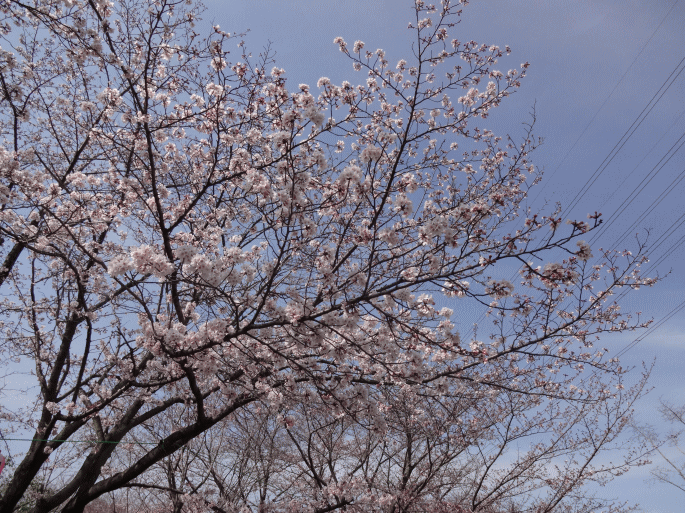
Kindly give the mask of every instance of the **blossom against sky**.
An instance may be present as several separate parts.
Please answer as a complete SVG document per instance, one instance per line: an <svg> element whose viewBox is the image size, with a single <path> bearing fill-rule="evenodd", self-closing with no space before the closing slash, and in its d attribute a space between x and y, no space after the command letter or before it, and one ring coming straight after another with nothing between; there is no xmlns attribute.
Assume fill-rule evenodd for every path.
<svg viewBox="0 0 685 513"><path fill-rule="evenodd" d="M461 40L512 47L512 56L501 61L503 72L527 61L532 64L521 88L489 117L490 129L498 135L520 136L534 104L537 117L535 133L546 140L532 158L546 172L542 183L530 194L530 205L549 214L560 201L564 217L585 218L586 213L602 212L606 228L587 237L595 255L600 247L635 249L635 234L655 245L649 260L657 265L649 274L671 275L655 287L629 293L622 300L625 309L655 318L655 324L685 300L685 270L681 264L685 246L676 245L685 234L685 226L677 223L685 213L684 194L682 137L685 132L685 74L681 74L685 55L685 3L677 0L575 0L475 0L466 6L456 36ZM351 45L363 41L366 49L383 48L390 63L412 58L412 40L406 28L411 18L411 3L403 0L276 1L262 0L221 2L208 0L205 20L233 33L251 29L245 38L249 50L258 55L269 42L278 67L283 68L291 90L301 83L315 85L322 76L334 83L363 83L367 77L354 71L348 60L342 57L333 38L340 36ZM675 403L685 402L682 364L685 360L685 309L677 313L638 344L630 345L641 333L624 333L605 340L613 354L623 351L622 360L628 366L655 363L651 381L655 389L638 407L637 419L654 423L659 396ZM679 509L679 490L662 485L649 486L643 481L649 474L647 468L616 480L599 493L642 504L644 512L671 512ZM463 312L462 326L484 321L476 310ZM459 311L458 303L442 305Z"/></svg>

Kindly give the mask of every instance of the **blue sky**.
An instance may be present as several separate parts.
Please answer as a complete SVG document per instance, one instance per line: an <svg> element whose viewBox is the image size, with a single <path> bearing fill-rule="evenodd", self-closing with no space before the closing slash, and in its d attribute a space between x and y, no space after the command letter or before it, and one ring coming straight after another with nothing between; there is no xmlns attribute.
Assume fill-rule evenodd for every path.
<svg viewBox="0 0 685 513"><path fill-rule="evenodd" d="M537 112L536 134L546 139L534 156L535 163L546 171L543 182L530 196L533 208L552 207L557 200L566 208L574 202L576 206L564 216L584 219L587 212L599 211L608 219L611 214L628 205L615 222L593 242L593 248L610 247L624 230L656 241L676 219L685 213L685 181L676 185L646 217L643 213L662 197L668 185L685 173L685 148L675 153L659 172L656 166L685 131L685 72L680 75L654 106L649 101L685 56L685 0L473 0L464 10L462 21L453 34L460 39L512 47L513 55L499 64L504 71L528 60L532 65L521 89L481 124L499 134L520 134L534 101ZM384 48L391 63L410 56L411 33L405 29L412 16L410 0L280 0L208 0L205 19L232 33L251 29L245 40L252 54L258 54L269 41L276 52L276 65L284 69L292 88L303 82L313 86L322 75L337 83L346 79L355 84L363 80L333 43L334 36L342 36L349 44L360 38L369 49ZM656 406L661 396L675 403L685 403L685 381L682 366L685 361L685 313L683 309L621 357L627 366L657 361L650 382L655 390L639 404L636 414L639 421L657 423ZM667 279L655 287L628 294L622 303L626 310L639 311L659 322L665 314L685 300L684 246L678 246L656 268L661 275L671 272ZM643 468L613 482L599 493L640 504L649 513L682 511L682 493L670 486L645 484L648 471ZM684 224L649 256L654 263L685 234ZM615 354L640 335L627 333L611 337L606 342ZM653 108L628 140L621 138L647 105ZM630 204L631 192L644 178L654 176ZM574 201L599 168L601 172L591 187ZM635 240L628 236L620 246L635 250ZM626 142L618 152L611 151L618 142ZM467 325L476 321L475 316L463 320ZM237 50L232 60L240 60Z"/></svg>
<svg viewBox="0 0 685 513"><path fill-rule="evenodd" d="M537 112L536 134L546 140L534 155L534 162L546 172L543 181L529 196L534 209L550 210L558 200L567 208L599 168L604 170L566 216L584 219L587 212L602 211L606 220L623 206L628 205L618 219L593 242L593 248L609 247L626 228L644 237L650 229L650 241L656 241L675 220L685 213L685 182L679 183L647 217L642 216L672 181L685 174L685 147L675 154L656 176L654 167L685 132L685 71L673 83L619 152L611 152L671 73L685 57L685 0L473 0L464 10L461 24L454 31L455 38L512 47L513 54L499 63L503 72L528 60L532 65L521 89L480 125L500 135L520 135L534 101ZM365 79L338 50L332 39L340 34L349 44L360 38L368 49L384 48L390 63L411 56L411 33L406 27L411 18L411 0L204 0L208 8L198 32L214 23L230 33L250 30L244 41L256 56L270 40L279 67L284 68L292 90L301 82L314 86L321 75L337 83L346 80L357 84ZM655 390L637 406L636 419L666 428L657 422L656 407L660 396L674 403L685 403L685 308L621 357L626 366L656 363L650 381ZM627 311L639 311L659 322L665 314L685 300L684 245L678 247L656 268L660 274L672 273L657 286L628 294L621 303ZM598 493L640 504L646 513L668 513L682 511L683 494L673 487L644 483L649 471L645 467L614 481ZM614 354L629 345L640 333L626 333L607 338L606 344ZM653 262L685 234L685 223L649 256ZM465 311L459 325L469 326L478 320L480 311ZM655 176L629 205L630 192L646 177ZM635 242L628 237L620 246L635 249ZM605 168L602 164L610 154L614 157ZM237 47L230 60L240 60ZM24 400L16 396L6 398L6 402ZM23 376L13 384L25 382Z"/></svg>

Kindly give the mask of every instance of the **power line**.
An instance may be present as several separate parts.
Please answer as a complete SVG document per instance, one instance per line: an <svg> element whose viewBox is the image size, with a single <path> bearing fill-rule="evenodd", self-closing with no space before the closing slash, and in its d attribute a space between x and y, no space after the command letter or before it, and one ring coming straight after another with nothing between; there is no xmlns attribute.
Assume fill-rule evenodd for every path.
<svg viewBox="0 0 685 513"><path fill-rule="evenodd" d="M685 234L680 239L669 248L653 265L647 272L656 267L662 263L669 257L671 253L685 241ZM677 227L682 226L685 222L685 214L678 219L682 220Z"/></svg>
<svg viewBox="0 0 685 513"><path fill-rule="evenodd" d="M681 67L682 64L685 63L685 57L683 57L673 70L650 100L630 126L608 154L583 187L576 195L572 201L570 206L565 209L564 210L561 215L563 216L565 211L570 211L582 198L586 194L589 189L613 160L620 151L646 118L650 114L653 109L659 102L666 92L668 91L675 81L685 69L685 66ZM476 321L477 324L486 316L482 313ZM518 270L511 275L510 281L515 279L516 275L518 274ZM664 165L666 164L675 153L673 153L669 158ZM676 151L676 152L680 149L680 145ZM685 137L685 133L681 138ZM523 267L519 267L519 271L520 270ZM662 25L660 24L657 30ZM656 101L653 100L657 97ZM657 173L662 169L660 168ZM672 184L674 188L676 186ZM622 234L622 238L625 233ZM672 76L675 74L675 77ZM685 178L685 175L682 176Z"/></svg>
<svg viewBox="0 0 685 513"><path fill-rule="evenodd" d="M640 160L633 169L623 180L610 195L606 201L608 201L613 198L617 191L622 189L623 186L633 174L637 171L640 166L645 160L654 150L664 138L673 128L680 120L685 114L685 108L669 127L658 139L647 154Z"/></svg>
<svg viewBox="0 0 685 513"><path fill-rule="evenodd" d="M620 357L626 353L640 342L650 335L659 328L672 317L677 313L685 308L685 300L673 309L665 316L653 326L652 326L647 330L639 336L627 346L616 354L616 357Z"/></svg>
<svg viewBox="0 0 685 513"><path fill-rule="evenodd" d="M651 182L656 176L666 165L685 143L685 132L681 136L656 164L652 169L631 192L626 199L621 209L612 213L610 217L604 222L602 226L593 236L590 243L597 239L602 232L606 231L635 199ZM668 156L667 160L657 169L657 166ZM678 143L680 144L673 152L673 149ZM633 172L639 167L639 163L634 169ZM685 114L685 109L681 115ZM659 143L657 142L655 146Z"/></svg>
<svg viewBox="0 0 685 513"><path fill-rule="evenodd" d="M583 187L576 195L569 206L562 211L562 217L564 216L564 212L570 211L573 207L577 205L590 188L613 160L620 151L621 150L650 113L659 102L666 92L668 91L675 81L685 69L685 66L681 67L681 66L685 61L685 57L683 57L663 83L628 129L624 133L623 135L615 145ZM685 178L685 173L678 179L674 180L669 186L665 195L664 194L655 205L654 202L652 207L645 215L649 215L673 189L681 181ZM655 174L652 175L648 182L649 183L654 176L656 176L670 160L675 153L685 144L685 140L678 147L668 158ZM617 239L617 243L624 239L628 231L632 230L632 226ZM485 316L484 312L477 320L476 323L480 322ZM515 271L510 280L514 280L519 271ZM650 41L663 22L662 21L650 38ZM685 133L676 143L685 137ZM625 204L621 212L627 208ZM672 10L678 0L676 1L671 8ZM655 167L663 160L664 156ZM642 191L644 188L643 186L638 193ZM674 148L672 147L666 155ZM611 245L616 246L616 243Z"/></svg>
<svg viewBox="0 0 685 513"><path fill-rule="evenodd" d="M685 61L685 56L676 66L669 76L643 109L635 120L622 136L592 175L570 203L570 205L563 210L561 216L563 217L565 212L570 212L588 192L590 188L602 174L650 113L684 70L685 66L681 66ZM660 96L654 101L658 94ZM666 85L669 80L672 81ZM661 90L665 87L662 93Z"/></svg>
<svg viewBox="0 0 685 513"><path fill-rule="evenodd" d="M616 84L592 118L585 127L574 143L561 160L549 177L550 178L557 172L563 163L576 146L580 140L594 121L623 80L661 27L672 11L679 0L675 0L673 4L649 38L644 44L630 65ZM540 189L532 202L536 200L549 182L546 182Z"/></svg>
<svg viewBox="0 0 685 513"><path fill-rule="evenodd" d="M650 205L640 216L637 221L631 224L610 246L615 247L623 241L637 224L641 220L643 220L651 214L654 210L675 188L678 185L685 179L685 170L677 176L667 187ZM685 140L681 145L685 144Z"/></svg>

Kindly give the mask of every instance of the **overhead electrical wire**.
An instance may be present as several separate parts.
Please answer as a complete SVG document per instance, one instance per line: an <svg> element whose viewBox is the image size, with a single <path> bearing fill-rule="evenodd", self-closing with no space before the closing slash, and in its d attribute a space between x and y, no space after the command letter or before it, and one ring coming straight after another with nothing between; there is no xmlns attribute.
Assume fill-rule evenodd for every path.
<svg viewBox="0 0 685 513"><path fill-rule="evenodd" d="M685 235L684 235L665 251L662 255L650 268L647 272L650 272L654 268L658 267L662 263L685 241ZM685 224L685 213L679 218L680 222L676 228L678 228L684 224Z"/></svg>
<svg viewBox="0 0 685 513"><path fill-rule="evenodd" d="M684 70L685 56L676 66L657 92L643 109L635 120L615 145L583 187L576 195L569 205L563 210L561 215L563 218L565 213L569 213L580 201L590 189L602 174L650 113ZM661 93L656 101L652 103L659 93ZM675 77L671 78L675 72ZM660 91L665 86L663 92ZM665 84L670 80L668 85Z"/></svg>
<svg viewBox="0 0 685 513"><path fill-rule="evenodd" d="M651 112L655 106L656 106L667 91L668 91L675 81L685 69L683 65L685 62L685 56L676 66L660 87L630 126L619 140L614 146L607 156L593 174L588 180L579 193L578 192L572 201L571 206L567 207L564 212L570 211L585 195L589 189L599 177L624 146L637 129ZM514 280L521 268L520 266L519 269L512 274L510 281ZM476 321L476 325L486 316L483 312ZM666 163L671 159L672 155L670 156ZM656 33L656 29L652 36ZM684 133L683 137L685 137ZM679 145L678 149L680 149Z"/></svg>
<svg viewBox="0 0 685 513"><path fill-rule="evenodd" d="M623 212L627 207L663 168L685 143L685 134L683 134L652 169L651 175L647 183L639 189L637 193L621 210L619 214ZM621 356L634 347L666 322L676 314L685 308L685 301L657 322L657 324L651 327L627 346L617 353L616 357ZM685 170L675 178L663 192L658 196L642 214L638 219L644 219L664 200L685 177ZM684 213L651 245L648 252L654 251L673 235L676 230L685 223L685 213ZM672 244L656 262L649 267L646 272L649 272L654 269L669 257L685 240L685 234L676 243ZM614 248L623 241L627 235L638 223L634 223L618 237L612 245ZM617 301L624 297L631 289L626 289L619 294ZM654 174L654 171L669 153L670 153L667 159ZM671 81L666 90L659 96L659 100L673 83L675 79ZM630 198L635 190L646 180L642 180L629 196ZM479 323L485 316L484 312L475 323ZM685 67L683 67L674 78L678 77ZM512 276L511 280L513 280L518 272L517 270ZM679 66L685 61L685 57L679 64ZM596 239L598 234L595 234L592 240ZM674 152L673 148L680 143ZM625 143L625 141L619 149L619 152ZM672 71L671 76L674 75ZM652 108L657 104L655 103ZM640 123L645 119L643 118ZM612 220L610 224L614 222Z"/></svg>
<svg viewBox="0 0 685 513"><path fill-rule="evenodd" d="M678 175L667 187L650 205L641 215L640 218L644 219L651 214L656 207L674 190L676 186L680 184L685 178L685 171ZM614 242L612 245L614 247L623 242L630 232L637 226L637 222L631 224Z"/></svg>
<svg viewBox="0 0 685 513"><path fill-rule="evenodd" d="M663 323L685 307L685 301L674 310L668 314L636 339L617 353L616 357L618 357L634 347L647 336L654 332L656 328L660 327ZM654 251L670 238L673 233L685 223L685 212L679 218L675 220L649 248L646 253ZM643 272L647 274L654 270L670 256L685 240L685 234L680 239L673 244L654 262ZM617 302L624 298L634 288L628 287L620 292L614 301ZM567 303L558 308L563 310ZM685 169L683 174L685 177Z"/></svg>
<svg viewBox="0 0 685 513"><path fill-rule="evenodd" d="M650 37L647 41L643 46L640 51L619 81L607 97L588 124L585 127L579 136L563 158L562 160L551 174L550 177L554 175L558 170L571 152L585 133L591 124L592 124L599 113L608 101L619 85L623 80L629 71L635 63L644 50L648 44L653 38L656 33L670 14L673 9L678 2L678 0L675 1L667 13L661 21ZM622 350L617 354L617 357L624 354L642 340L665 322L667 321L676 313L685 308L685 302L683 302L670 312L655 325L656 326L651 327L628 346ZM685 241L685 235L682 237L668 249L663 256L649 268L652 269L661 263L678 247ZM546 185L546 183L540 190L532 201L534 203ZM480 322L485 316L485 314L481 314L476 323ZM512 276L510 280L514 280L518 272L517 270ZM685 221L685 219L680 222L676 228L683 224ZM666 132L667 134L675 123L675 122L669 128ZM597 371L594 371L590 377L590 378L594 376ZM656 249L661 243L655 246L651 249ZM683 114L682 112L676 121L677 122ZM685 214L679 218L680 219L685 218ZM492 449L485 454L491 453L493 449ZM682 60L676 68L683 62ZM682 68L678 74L678 75L682 72ZM672 72L669 78L674 73ZM661 99L661 98L663 94L658 98ZM624 146L622 145L619 151ZM654 149L653 147L649 154ZM645 159L643 158L640 163ZM658 94L659 90L655 95ZM633 172L636 170L634 168ZM671 229L673 226L671 224ZM668 229L665 233L669 231ZM665 80L668 81L668 78ZM651 104L651 99L650 102ZM658 99L657 102L658 104ZM644 113L644 108L643 111ZM650 111L651 113L651 108ZM638 118L639 120L639 115ZM626 292L628 291L623 291Z"/></svg>
<svg viewBox="0 0 685 513"><path fill-rule="evenodd" d="M619 358L635 347L647 337L656 331L675 315L685 308L685 300L669 312L656 323L650 327L617 353L614 357ZM672 234L685 223L685 212L678 218L671 225L650 247L648 252L656 250L659 246L669 239ZM654 262L645 270L645 274L649 273L654 270L662 263L681 245L685 242L685 234L674 243ZM634 288L628 287L620 292L614 301L617 302L624 298ZM598 371L593 371L590 378L596 375ZM685 169L682 173L685 174Z"/></svg>
<svg viewBox="0 0 685 513"><path fill-rule="evenodd" d="M623 81L632 67L633 67L648 45L654 37L670 14L679 0L675 0L675 1L667 13L662 19L649 38L642 46L640 50L630 65L626 70L602 104L595 113L571 147L548 178L554 176L569 155L592 124L618 87ZM548 180L540 189L532 202L536 200L549 182Z"/></svg>
<svg viewBox="0 0 685 513"><path fill-rule="evenodd" d="M624 177L622 181L609 196L605 202L607 202L615 196L616 192L622 189L624 185L630 178L640 167L646 159L656 148L665 137L673 128L680 120L685 114L685 109L683 109L679 115L668 128L657 140L650 150L650 151L646 153L644 157L638 162L630 173ZM606 225L607 220L604 220L603 225Z"/></svg>
<svg viewBox="0 0 685 513"><path fill-rule="evenodd" d="M685 223L685 212L679 218L674 221L671 225L650 247L647 252L648 253L654 251L665 242L666 242L673 233ZM662 263L685 241L685 235L684 235L674 243L654 262L644 271L644 275L650 273L656 269ZM617 301L626 296L633 288L626 288L619 293L616 300Z"/></svg>
<svg viewBox="0 0 685 513"><path fill-rule="evenodd" d="M685 301L684 301L678 305L674 308L654 325L649 328L634 340L615 355L616 358L622 356L637 345L640 342L657 330L665 323L682 310L685 309Z"/></svg>
<svg viewBox="0 0 685 513"><path fill-rule="evenodd" d="M602 223L601 227L594 233L590 243L591 244L616 221L619 217L632 203L637 197L651 182L668 163L671 159L685 144L685 132L681 136L666 153L657 164L652 167L652 169L633 190L624 201L622 207L618 210L612 213L610 217ZM679 143L678 147L673 152L673 148ZM659 166L665 158L667 160L660 166Z"/></svg>

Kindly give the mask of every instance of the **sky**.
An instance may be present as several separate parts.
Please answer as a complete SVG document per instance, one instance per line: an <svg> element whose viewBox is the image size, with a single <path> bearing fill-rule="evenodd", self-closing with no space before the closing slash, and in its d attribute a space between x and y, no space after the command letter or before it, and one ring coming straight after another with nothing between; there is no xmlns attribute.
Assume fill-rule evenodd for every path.
<svg viewBox="0 0 685 513"><path fill-rule="evenodd" d="M685 213L685 179L685 148L677 150L685 138L685 72L679 75L685 63L685 0L474 0L464 8L461 24L452 32L459 39L512 47L512 56L501 59L498 68L505 71L527 61L532 63L520 89L478 125L501 135L520 136L534 104L537 116L535 134L544 138L544 144L533 154L534 163L544 170L543 182L530 192L529 205L549 213L559 201L566 217L584 219L587 212L602 211L607 225L592 242L592 249L617 247L635 250L634 233L649 242L664 241L650 253L650 260L658 264L648 275L668 275L656 286L629 293L622 301L623 310L641 312L658 323L675 308L675 314L636 344L632 344L641 333L616 334L605 341L613 354L623 350L622 362L639 370L643 362L654 365L650 381L653 391L636 406L636 420L665 431L668 427L659 421L657 408L660 397L675 404L685 404L685 309L676 310L685 300L685 244L677 245L685 233L685 225L668 228ZM366 77L353 71L350 61L340 53L332 39L341 35L350 45L356 40L365 41L367 49L383 48L390 63L411 57L411 33L406 27L412 16L412 0L205 0L204 21L231 33L247 31L245 42L255 56L270 42L278 67L284 68L292 91L302 82L314 86L319 78L327 75L335 84L347 80L356 85ZM637 504L647 513L672 513L681 510L685 494L668 485L646 483L650 468L643 467L617 479L598 493ZM466 327L479 320L479 311L466 311L458 322ZM240 60L238 47L230 60ZM619 242L624 231L630 235Z"/></svg>
<svg viewBox="0 0 685 513"><path fill-rule="evenodd" d="M531 208L549 211L560 201L566 218L585 219L587 212L602 211L607 225L592 242L592 247L636 249L635 233L649 243L662 242L650 252L651 263L659 264L648 275L668 276L656 286L629 293L620 303L626 311L639 311L657 323L675 308L674 315L631 345L641 332L607 336L606 343L613 354L623 350L622 362L639 370L643 362L655 364L650 381L653 391L636 406L636 420L665 431L668 427L659 421L657 408L660 397L676 404L685 403L685 335L685 309L676 310L685 300L685 268L682 264L685 246L678 243L685 234L685 225L669 227L685 213L685 183L677 180L685 175L685 149L678 149L685 134L685 73L679 74L685 63L685 0L474 0L464 8L461 23L452 34L459 39L512 47L513 53L498 64L503 71L528 61L532 64L521 88L480 124L500 135L520 136L533 104L537 113L536 134L546 139L532 159L545 172L543 182L529 194ZM411 35L406 27L411 18L411 2L407 0L206 0L205 20L229 32L251 31L243 38L255 56L270 42L278 67L285 68L291 89L304 82L313 86L322 75L337 83L347 79L354 84L364 81L332 41L340 35L349 43L362 39L368 49L383 48L390 63L411 56ZM598 493L640 504L643 512L658 513L682 511L683 493L668 485L646 483L650 469L646 466L615 480ZM476 315L466 311L464 325L478 321ZM240 60L238 50L232 60Z"/></svg>

